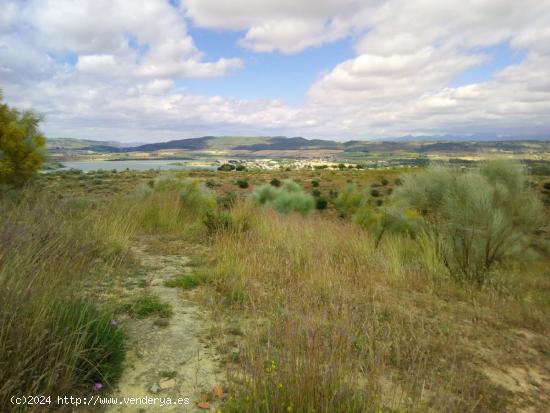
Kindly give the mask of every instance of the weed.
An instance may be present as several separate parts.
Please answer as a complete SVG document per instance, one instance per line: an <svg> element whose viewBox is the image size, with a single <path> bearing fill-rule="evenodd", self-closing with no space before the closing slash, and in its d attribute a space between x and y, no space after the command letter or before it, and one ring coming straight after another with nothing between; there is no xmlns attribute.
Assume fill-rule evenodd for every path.
<svg viewBox="0 0 550 413"><path fill-rule="evenodd" d="M138 318L145 318L149 316L156 315L163 318L171 317L173 313L171 306L167 303L163 303L157 295L149 294L142 294L130 300L121 306L120 310L126 312L132 316Z"/></svg>
<svg viewBox="0 0 550 413"><path fill-rule="evenodd" d="M164 286L172 288L181 288L187 290L195 288L205 282L205 278L202 274L196 273L191 273L189 274L181 275L169 280L164 280Z"/></svg>

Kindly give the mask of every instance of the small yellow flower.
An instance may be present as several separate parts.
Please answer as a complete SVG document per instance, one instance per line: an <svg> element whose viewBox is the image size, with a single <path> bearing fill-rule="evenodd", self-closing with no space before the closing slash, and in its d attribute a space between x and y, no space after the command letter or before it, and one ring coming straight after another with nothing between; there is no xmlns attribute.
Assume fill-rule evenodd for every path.
<svg viewBox="0 0 550 413"><path fill-rule="evenodd" d="M279 389L282 389L283 388L283 384L281 383L279 383L278 386Z"/></svg>

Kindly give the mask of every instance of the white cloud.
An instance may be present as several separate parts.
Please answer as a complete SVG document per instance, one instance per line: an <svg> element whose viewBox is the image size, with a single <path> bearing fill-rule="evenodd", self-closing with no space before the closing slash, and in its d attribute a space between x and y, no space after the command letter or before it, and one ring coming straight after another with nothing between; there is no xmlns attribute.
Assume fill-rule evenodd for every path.
<svg viewBox="0 0 550 413"><path fill-rule="evenodd" d="M277 0L181 0L181 10L171 6L167 0L30 0L23 2L3 0L0 16L0 84L11 104L34 107L46 115L45 129L47 134L99 138L156 139L203 134L283 134L322 137L355 138L420 133L550 133L550 0L519 2L496 0L465 1L461 0ZM348 37L357 55L334 66L310 85L304 104L292 107L277 99L242 100L226 96L196 96L177 87L177 79L193 77L204 78L221 76L244 66L242 60L230 56L209 62L188 33L187 22L210 29L243 31L240 46L256 52L295 53ZM493 59L486 47L508 43L523 59L473 84L453 87L455 79L466 70L478 68Z"/></svg>
<svg viewBox="0 0 550 413"><path fill-rule="evenodd" d="M243 66L243 61L235 58L226 58L204 63L202 54L196 47L192 39L187 33L186 23L179 11L163 0L142 0L138 2L130 0L30 0L22 3L8 3L8 12L0 21L0 32L3 27L11 27L13 31L10 36L20 43L26 43L26 49L36 48L51 54L62 55L69 54L78 55L77 69L84 73L108 76L185 77L209 77L220 76Z"/></svg>
<svg viewBox="0 0 550 413"><path fill-rule="evenodd" d="M343 38L356 26L354 17L358 11L368 9L371 4L379 3L379 0L365 0L360 2L356 0L282 0L276 1L234 0L230 2L219 0L182 0L187 14L197 25L204 27L219 28L235 30L246 30L246 34L241 40L241 45L257 52L264 52L279 51L285 53L294 53L299 52L309 47L316 46Z"/></svg>

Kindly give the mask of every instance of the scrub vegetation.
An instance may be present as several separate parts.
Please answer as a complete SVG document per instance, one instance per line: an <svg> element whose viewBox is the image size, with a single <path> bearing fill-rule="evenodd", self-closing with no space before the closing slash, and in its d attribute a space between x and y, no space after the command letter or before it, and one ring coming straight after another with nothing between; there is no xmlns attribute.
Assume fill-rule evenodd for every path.
<svg viewBox="0 0 550 413"><path fill-rule="evenodd" d="M234 171L153 172L55 171L36 177L24 187L2 191L0 202L0 410L10 410L8 395L87 393L99 382L109 391L120 375L124 353L124 325L118 317L159 317L170 323L171 307L154 295L139 293L122 303L105 293L105 287L136 272L131 245L140 236L146 236L157 253L188 256L195 264L192 272L164 282L211 313L209 343L220 354L227 376L220 408L223 412L500 412L528 409L542 413L548 404L550 282L546 269L549 261L545 178L529 175L522 165L499 161L462 168L447 166L394 170L239 171L247 185L235 185ZM167 237L189 247L184 250L163 250ZM202 248L201 256L192 256L196 245Z"/></svg>

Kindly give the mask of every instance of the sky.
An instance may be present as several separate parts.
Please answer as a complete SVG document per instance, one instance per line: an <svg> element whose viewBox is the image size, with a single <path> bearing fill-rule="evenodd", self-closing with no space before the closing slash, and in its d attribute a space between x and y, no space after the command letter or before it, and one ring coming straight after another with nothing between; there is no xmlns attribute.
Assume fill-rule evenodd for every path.
<svg viewBox="0 0 550 413"><path fill-rule="evenodd" d="M45 116L41 128L48 137L64 137L131 142L151 142L208 135L270 136L280 135L339 140L384 138L406 135L490 135L506 137L550 137L550 0L158 0L0 0L0 86L5 101L12 106L35 111Z"/></svg>

